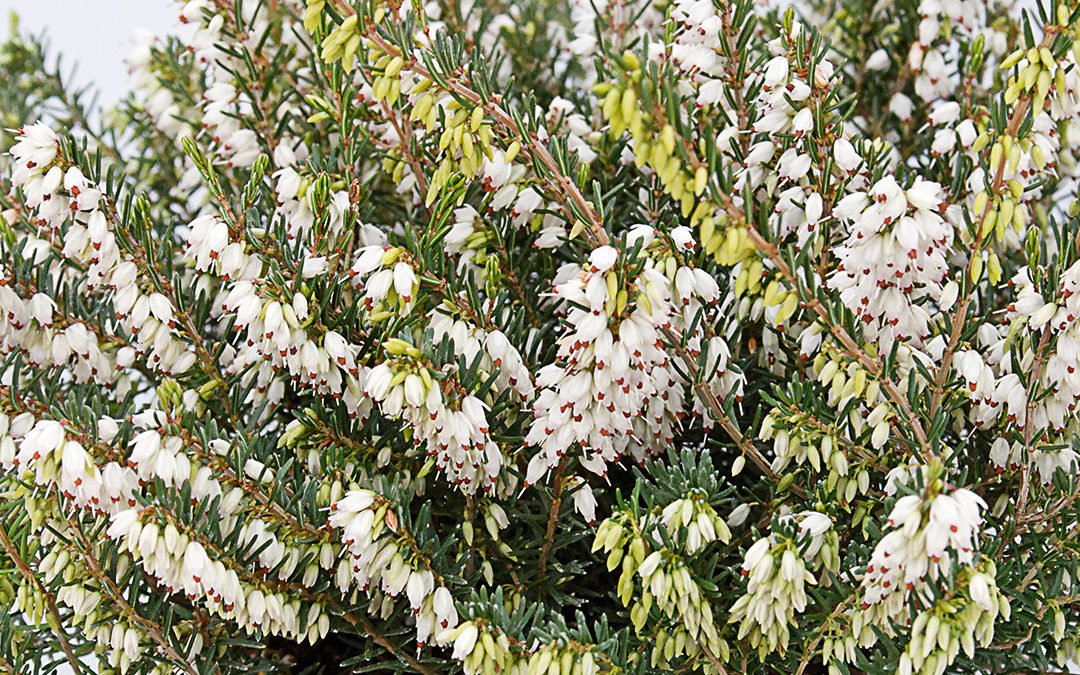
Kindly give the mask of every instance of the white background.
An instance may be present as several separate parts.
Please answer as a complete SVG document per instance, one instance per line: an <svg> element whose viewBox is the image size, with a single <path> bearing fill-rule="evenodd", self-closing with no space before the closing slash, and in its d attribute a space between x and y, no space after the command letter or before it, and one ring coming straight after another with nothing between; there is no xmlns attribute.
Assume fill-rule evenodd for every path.
<svg viewBox="0 0 1080 675"><path fill-rule="evenodd" d="M132 48L132 36L137 29L147 29L160 35L177 30L180 25L178 15L181 3L168 0L0 0L0 38L6 39L10 31L9 16L13 10L19 15L21 31L38 36L44 30L48 35L51 54L63 53L66 74L77 63L75 81L80 84L93 83L101 95L100 102L106 105L114 104L129 88L130 80L123 60Z"/></svg>

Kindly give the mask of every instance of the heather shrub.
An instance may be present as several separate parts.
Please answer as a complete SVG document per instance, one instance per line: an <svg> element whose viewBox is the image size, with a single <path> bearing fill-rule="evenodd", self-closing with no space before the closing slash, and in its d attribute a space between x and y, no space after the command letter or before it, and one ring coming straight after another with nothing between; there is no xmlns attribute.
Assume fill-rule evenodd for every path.
<svg viewBox="0 0 1080 675"><path fill-rule="evenodd" d="M15 32L0 53L0 250L0 604L0 669L16 673L426 673L592 675L599 673L908 673L1052 671L1075 659L1080 637L1078 434L1080 393L1079 10L1073 2L807 0L791 6L748 0L548 0L405 3L381 0L190 0L176 36L142 36L130 58L133 91L116 106L97 109L38 40Z"/></svg>

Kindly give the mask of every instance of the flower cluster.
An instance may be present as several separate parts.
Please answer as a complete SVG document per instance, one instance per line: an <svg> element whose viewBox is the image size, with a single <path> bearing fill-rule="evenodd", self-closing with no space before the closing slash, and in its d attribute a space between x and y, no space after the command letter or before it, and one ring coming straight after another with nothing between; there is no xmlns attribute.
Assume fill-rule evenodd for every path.
<svg viewBox="0 0 1080 675"><path fill-rule="evenodd" d="M192 367L197 359L192 348L174 334L178 321L173 300L162 292L148 289L141 282L138 260L133 253L122 252L115 232L115 215L109 213L101 192L79 167L68 165L58 155L59 141L51 129L40 123L22 129L11 152L18 168L12 173L12 184L27 194L26 207L33 210L34 231L25 233L25 250L43 263L55 245L63 258L85 267L84 278L74 287L84 294L109 292L117 321L132 338L128 350L115 352L116 367L132 364L137 355L145 355L147 366L168 374L181 373ZM99 338L85 329L69 326L48 350L48 359L61 366L70 355L81 357L92 375L100 370L102 379L108 378L115 369L97 344ZM53 298L34 296L27 299L39 324L51 328L50 307L56 307ZM26 310L17 314L14 307L8 312L12 327L27 324L20 317L31 318ZM33 340L33 331L22 332L23 339Z"/></svg>
<svg viewBox="0 0 1080 675"><path fill-rule="evenodd" d="M416 643L421 647L434 637L434 641L445 642L443 631L454 628L459 620L452 597L446 587L437 581L430 569L425 568L415 552L403 547L403 542L394 538L398 526L397 519L387 502L369 490L353 490L332 505L329 525L342 530L341 538L350 555L338 565L337 582L342 591L353 585L372 595L393 598L404 592L416 621Z"/></svg>
<svg viewBox="0 0 1080 675"><path fill-rule="evenodd" d="M969 490L940 485L929 485L923 494L910 494L898 499L888 517L888 526L893 529L880 540L871 556L863 582L864 592L862 601L865 607L883 602L894 613L908 593L918 593L926 578L948 573L956 566L969 565L973 559L985 504L979 496Z"/></svg>
<svg viewBox="0 0 1080 675"><path fill-rule="evenodd" d="M559 339L558 361L541 369L536 380L540 391L533 406L536 418L525 441L540 448L530 461L525 482L533 484L561 461L573 444L582 446L581 465L603 476L608 464L628 453L639 461L662 451L673 438L677 422L684 414L684 380L672 363L672 356L663 346L667 334L683 331L703 305L718 301L717 283L701 270L679 265L677 256L694 246L690 232L681 227L662 240L654 229L640 225L632 230L625 246L641 252L637 260L609 244L594 249L584 265L566 265L556 273L554 295L569 306L566 318L567 330ZM721 342L712 350L714 375L707 383L726 394L741 387L741 381L721 367L726 346Z"/></svg>
<svg viewBox="0 0 1080 675"><path fill-rule="evenodd" d="M832 212L838 219L851 221L847 242L834 250L839 262L828 284L840 292L841 301L864 323L867 337L878 341L888 350L895 339L920 345L929 334L928 313L919 301L924 298L934 301L940 300L948 269L946 254L953 237L953 225L940 214L945 210L944 194L940 185L919 178L905 191L891 176L886 176L865 191L853 192L838 203Z"/></svg>
<svg viewBox="0 0 1080 675"><path fill-rule="evenodd" d="M652 651L652 663L669 664L674 657L688 656L692 658L704 653L729 654L729 644L720 634L721 628L706 592L694 577L695 571L691 565L696 554L715 542L727 545L732 537L730 527L715 511L705 490L696 490L638 518L631 510L617 513L599 524L593 544L593 550L607 552L607 569L621 568L618 591L621 601L631 607L630 618L639 632L654 620L649 615L654 605L671 621L659 623L657 642ZM739 516L732 514L732 526L738 523Z"/></svg>
<svg viewBox="0 0 1080 675"><path fill-rule="evenodd" d="M975 654L976 644L985 648L993 642L995 620L1000 613L1006 621L1011 613L1009 600L999 592L994 581L995 567L991 561L984 570L971 570L967 576L967 591L950 600L939 600L917 616L911 627L912 639L899 662L898 673L908 675L912 673L941 674L955 661L961 650L970 658ZM957 585L963 590L963 576Z"/></svg>
<svg viewBox="0 0 1080 675"><path fill-rule="evenodd" d="M796 614L805 611L808 598L805 586L817 584L818 580L810 570L823 568L834 571L838 568L838 553L835 533L832 529L832 522L825 514L809 511L782 518L779 530L756 541L746 552L740 573L747 578L747 592L732 606L729 622L739 622L739 639L748 638L750 644L762 654L785 649L790 641L789 627L796 625Z"/></svg>

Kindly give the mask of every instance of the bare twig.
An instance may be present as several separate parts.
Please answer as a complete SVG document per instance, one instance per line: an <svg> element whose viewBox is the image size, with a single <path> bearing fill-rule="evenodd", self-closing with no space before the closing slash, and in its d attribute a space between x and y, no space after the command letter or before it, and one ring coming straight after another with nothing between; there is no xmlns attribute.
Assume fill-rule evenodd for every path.
<svg viewBox="0 0 1080 675"><path fill-rule="evenodd" d="M553 496L547 523L544 541L540 553L538 565L538 574L541 579L546 578L547 565L553 543L555 531L557 526L562 496L565 485L564 476L568 457L564 455L557 466L553 479Z"/></svg>
<svg viewBox="0 0 1080 675"><path fill-rule="evenodd" d="M355 626L361 627L375 643L384 648L388 653L409 665L414 670L425 675L439 675L437 670L423 664L406 652L400 651L365 617L347 613L343 617Z"/></svg>

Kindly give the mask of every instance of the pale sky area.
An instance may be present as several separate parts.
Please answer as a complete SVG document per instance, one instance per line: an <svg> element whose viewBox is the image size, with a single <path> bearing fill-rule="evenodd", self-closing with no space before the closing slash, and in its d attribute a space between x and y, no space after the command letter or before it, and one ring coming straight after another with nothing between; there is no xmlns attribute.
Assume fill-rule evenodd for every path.
<svg viewBox="0 0 1080 675"><path fill-rule="evenodd" d="M63 53L66 70L77 63L76 80L79 84L93 82L100 94L100 102L109 105L116 102L131 86L123 59L132 48L132 36L137 29L146 29L158 34L177 32L180 27L178 18L179 3L168 0L0 0L0 35L6 38L9 31L9 15L14 10L19 16L22 30L33 35L46 31L49 38L50 54Z"/></svg>

